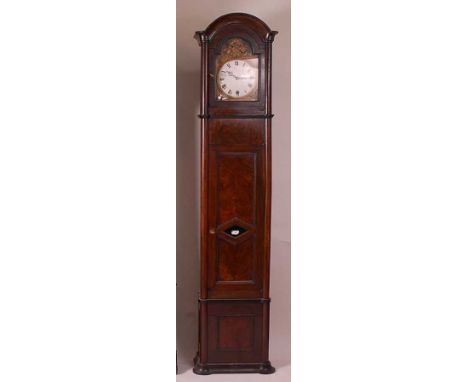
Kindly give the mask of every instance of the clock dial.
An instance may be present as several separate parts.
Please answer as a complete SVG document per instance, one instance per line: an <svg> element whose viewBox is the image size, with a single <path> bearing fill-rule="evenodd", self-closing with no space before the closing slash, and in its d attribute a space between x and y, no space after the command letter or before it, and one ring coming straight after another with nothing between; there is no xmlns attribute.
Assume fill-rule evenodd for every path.
<svg viewBox="0 0 468 382"><path fill-rule="evenodd" d="M217 76L217 83L219 91L218 96L218 100L255 100L258 86L258 59L234 59L226 62L219 68Z"/></svg>

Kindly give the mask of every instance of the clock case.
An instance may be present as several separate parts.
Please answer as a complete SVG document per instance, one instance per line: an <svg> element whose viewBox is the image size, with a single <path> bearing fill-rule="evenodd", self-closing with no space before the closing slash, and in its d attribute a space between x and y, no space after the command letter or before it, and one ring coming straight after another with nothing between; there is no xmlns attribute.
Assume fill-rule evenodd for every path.
<svg viewBox="0 0 468 382"><path fill-rule="evenodd" d="M201 133L201 183L199 329L198 351L194 361L194 374L254 372L269 374L275 371L269 360L270 261L271 181L271 65L271 46L277 32L271 30L263 21L251 15L240 13L223 15L211 23L205 31L196 32L195 36L201 48L201 103L200 107ZM239 39L259 58L258 97L256 101L219 101L216 96L216 62L224 47L234 39Z"/></svg>

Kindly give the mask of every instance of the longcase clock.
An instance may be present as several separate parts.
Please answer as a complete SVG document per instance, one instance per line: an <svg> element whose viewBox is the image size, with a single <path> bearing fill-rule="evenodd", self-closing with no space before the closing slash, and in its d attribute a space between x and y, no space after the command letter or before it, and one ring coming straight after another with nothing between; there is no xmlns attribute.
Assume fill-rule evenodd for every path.
<svg viewBox="0 0 468 382"><path fill-rule="evenodd" d="M201 233L198 353L195 358L194 373L201 374L247 372L270 373L275 372L269 360L269 325L270 297L269 292L270 254L271 168L271 49L275 34L263 21L251 15L240 13L233 13L222 16L211 23L205 31L196 32L195 36L201 48Z"/></svg>

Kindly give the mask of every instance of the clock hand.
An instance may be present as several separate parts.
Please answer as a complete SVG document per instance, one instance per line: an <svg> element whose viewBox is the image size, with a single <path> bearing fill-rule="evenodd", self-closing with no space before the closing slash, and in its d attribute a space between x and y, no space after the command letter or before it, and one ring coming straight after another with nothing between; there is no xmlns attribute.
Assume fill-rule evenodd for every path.
<svg viewBox="0 0 468 382"><path fill-rule="evenodd" d="M229 74L227 75L234 77L237 81L238 77L233 74L233 72L229 71L221 71L223 72Z"/></svg>
<svg viewBox="0 0 468 382"><path fill-rule="evenodd" d="M238 76L234 75L232 71L223 71L226 73L230 76L234 77L236 80L243 79L254 79L254 77L252 76Z"/></svg>
<svg viewBox="0 0 468 382"><path fill-rule="evenodd" d="M227 71L226 73L230 76L234 77L237 81L239 79L241 78L235 75L231 72Z"/></svg>

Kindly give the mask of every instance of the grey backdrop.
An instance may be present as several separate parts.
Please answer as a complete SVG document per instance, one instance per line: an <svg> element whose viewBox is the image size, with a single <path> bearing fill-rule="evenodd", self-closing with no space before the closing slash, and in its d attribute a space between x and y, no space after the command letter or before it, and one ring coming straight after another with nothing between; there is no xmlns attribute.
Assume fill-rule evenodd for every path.
<svg viewBox="0 0 468 382"><path fill-rule="evenodd" d="M226 13L235 12L250 13L262 19L273 29L279 31L273 46L273 124L272 137L273 143L271 277L271 320L270 359L277 370L276 379L289 380L290 348L290 291L290 113L290 0L177 0L177 7L177 202L177 345L179 364L179 379L190 378L189 370L196 351L197 331L197 305L199 278L199 139L200 125L198 120L200 87L200 49L193 37L195 30L203 30L216 18Z"/></svg>

